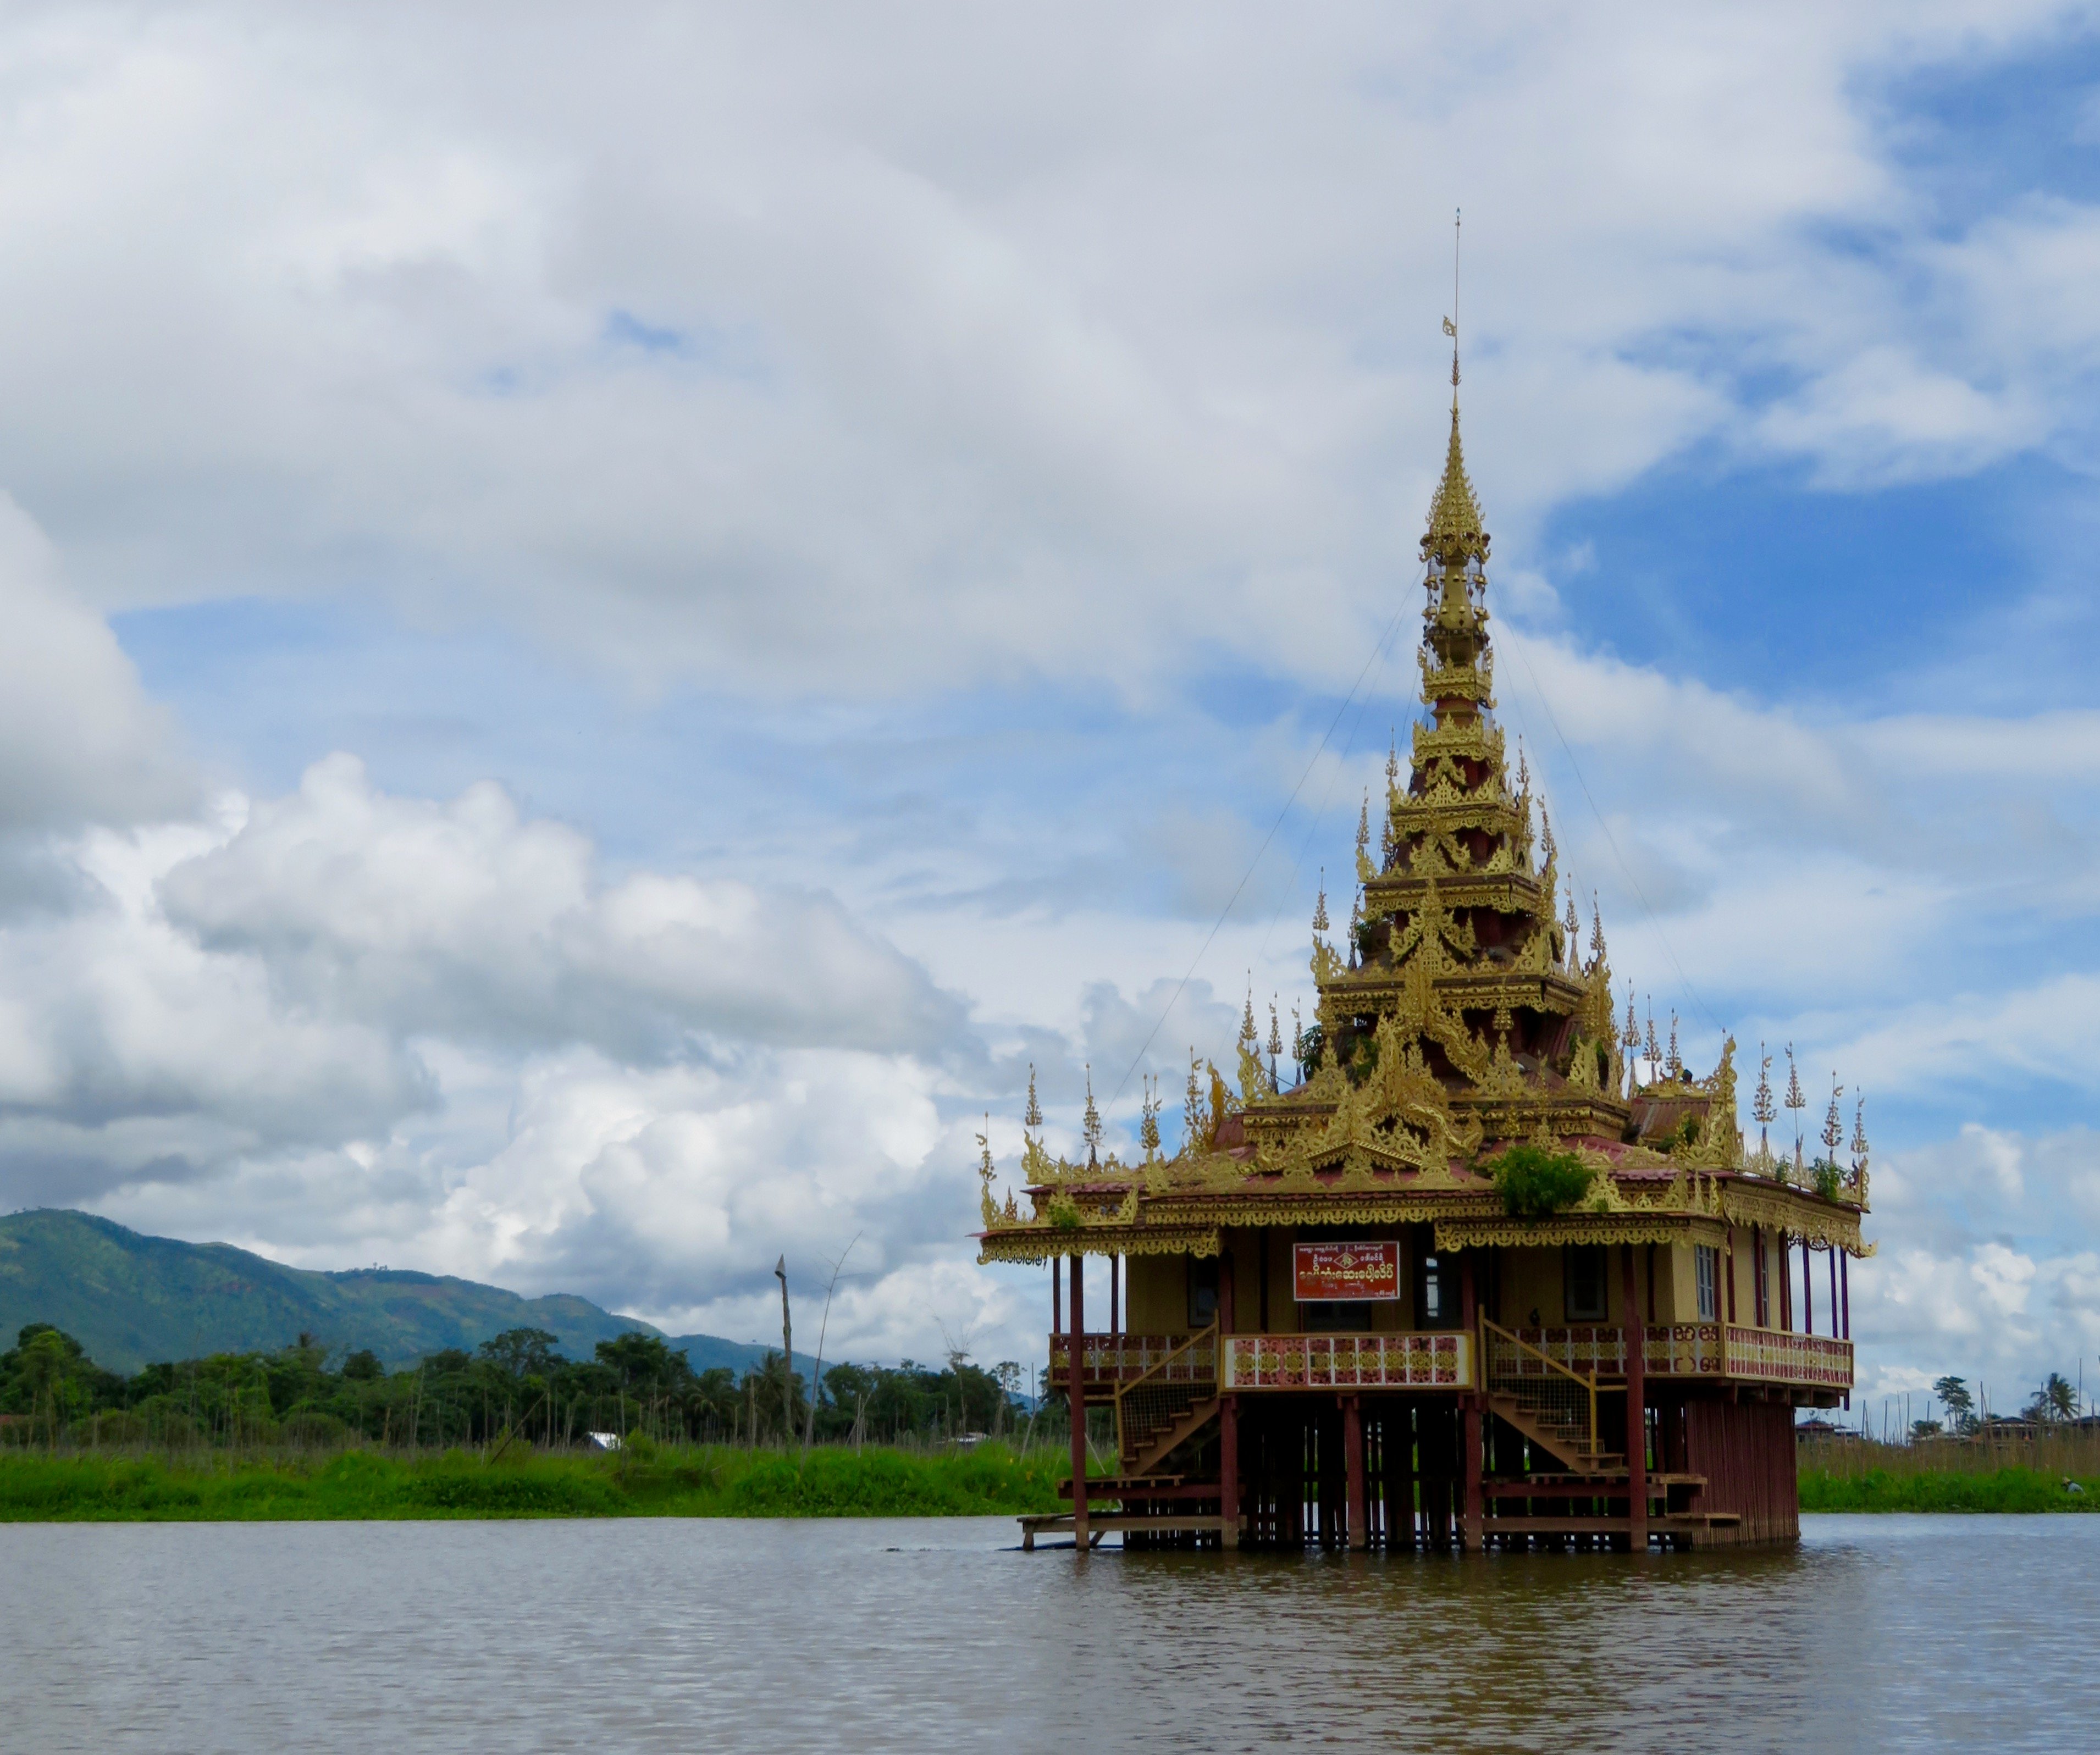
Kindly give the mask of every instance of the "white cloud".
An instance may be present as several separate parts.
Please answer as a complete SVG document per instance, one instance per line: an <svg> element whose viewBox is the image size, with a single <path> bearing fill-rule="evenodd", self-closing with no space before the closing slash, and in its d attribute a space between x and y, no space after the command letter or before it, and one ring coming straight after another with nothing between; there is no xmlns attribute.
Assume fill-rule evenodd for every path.
<svg viewBox="0 0 2100 1755"><path fill-rule="evenodd" d="M1260 11L1211 7L1173 23L1114 10L874 20L846 7L786 21L726 9L615 20L367 8L355 21L230 5L143 17L119 8L28 15L15 24L0 204L10 223L0 464L111 602L333 586L377 552L417 614L495 612L624 668L764 693L870 693L1084 665L1137 689L1213 646L1331 681L1373 624L1436 456L1436 315L1449 297L1440 217L1456 197L1473 214L1466 307L1477 420L1498 435L1499 519L1519 533L1568 495L1611 489L1698 436L1809 454L1834 479L1943 473L2079 426L2100 326L2082 299L2093 223L2066 204L2000 216L1952 240L1927 228L1861 93L1876 77L2041 41L2054 7L1427 11L1341 7L1281 32ZM2041 289L2052 317L2023 354L1996 346L2009 305ZM1769 408L1745 399L1731 376L1744 351L1796 384ZM1887 339L1924 282L1939 321ZM1867 252L1824 241L1865 228L1888 245Z"/></svg>

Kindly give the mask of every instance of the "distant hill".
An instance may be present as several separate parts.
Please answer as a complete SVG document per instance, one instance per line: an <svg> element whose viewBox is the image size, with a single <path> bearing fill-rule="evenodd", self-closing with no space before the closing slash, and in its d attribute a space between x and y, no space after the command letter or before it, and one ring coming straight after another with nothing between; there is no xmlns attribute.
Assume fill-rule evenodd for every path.
<svg viewBox="0 0 2100 1755"><path fill-rule="evenodd" d="M448 1347L470 1350L503 1329L528 1325L553 1332L570 1357L588 1358L596 1342L627 1332L660 1333L646 1323L613 1315L578 1296L532 1298L458 1278L378 1268L328 1272L291 1268L226 1244L200 1245L142 1235L107 1219L70 1210L36 1210L0 1218L0 1347L11 1347L20 1325L48 1321L77 1338L96 1363L128 1375L149 1363L227 1352L276 1350L306 1332L329 1346L372 1350L394 1369ZM703 1334L668 1338L698 1371L724 1365L739 1374L762 1361L765 1348Z"/></svg>

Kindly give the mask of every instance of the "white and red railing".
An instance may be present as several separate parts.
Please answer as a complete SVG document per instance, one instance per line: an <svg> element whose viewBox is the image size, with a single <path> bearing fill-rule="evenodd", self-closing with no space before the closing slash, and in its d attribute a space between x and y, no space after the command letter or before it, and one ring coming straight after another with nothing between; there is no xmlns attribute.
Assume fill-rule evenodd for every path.
<svg viewBox="0 0 2100 1755"><path fill-rule="evenodd" d="M1233 1389L1320 1387L1462 1388L1475 1387L1477 1343L1461 1330L1343 1334L1196 1335L1187 1333L1083 1336L1082 1372L1090 1387L1154 1382L1220 1382ZM1652 1378L1754 1382L1838 1390L1853 1387L1853 1343L1847 1340L1733 1325L1649 1325L1642 1330L1646 1374ZM1602 1325L1510 1329L1511 1338L1577 1377L1622 1382L1626 1367L1626 1330ZM1048 1338L1052 1382L1062 1385L1069 1372L1069 1337L1058 1333Z"/></svg>

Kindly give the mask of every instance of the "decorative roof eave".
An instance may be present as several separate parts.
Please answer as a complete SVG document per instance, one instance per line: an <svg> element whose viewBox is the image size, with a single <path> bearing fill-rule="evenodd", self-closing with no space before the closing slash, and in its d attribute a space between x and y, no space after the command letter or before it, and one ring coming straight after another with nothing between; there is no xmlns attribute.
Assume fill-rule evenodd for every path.
<svg viewBox="0 0 2100 1755"><path fill-rule="evenodd" d="M1437 1221L1435 1235L1439 1250L1493 1246L1508 1247L1700 1242L1718 1247L1725 1243L1727 1228L1723 1221L1712 1215L1672 1211L1630 1210L1597 1214L1577 1212L1538 1219L1517 1219L1502 1213L1484 1219L1458 1216Z"/></svg>
<svg viewBox="0 0 2100 1755"><path fill-rule="evenodd" d="M1102 1224L1077 1226L1037 1225L977 1233L980 1245L979 1265L999 1262L1040 1263L1074 1255L1110 1256L1154 1255L1212 1256L1220 1253L1218 1230L1198 1224L1157 1226Z"/></svg>

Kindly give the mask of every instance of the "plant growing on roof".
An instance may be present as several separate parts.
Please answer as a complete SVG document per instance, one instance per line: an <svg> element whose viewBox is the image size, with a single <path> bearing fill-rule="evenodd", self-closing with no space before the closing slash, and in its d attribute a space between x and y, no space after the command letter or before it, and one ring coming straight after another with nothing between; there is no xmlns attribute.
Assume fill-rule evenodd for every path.
<svg viewBox="0 0 2100 1755"><path fill-rule="evenodd" d="M1535 1144L1518 1144L1506 1150L1487 1166L1508 1215L1520 1218L1543 1218L1568 1210L1590 1193L1595 1170L1572 1152L1553 1152Z"/></svg>

